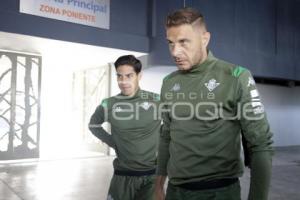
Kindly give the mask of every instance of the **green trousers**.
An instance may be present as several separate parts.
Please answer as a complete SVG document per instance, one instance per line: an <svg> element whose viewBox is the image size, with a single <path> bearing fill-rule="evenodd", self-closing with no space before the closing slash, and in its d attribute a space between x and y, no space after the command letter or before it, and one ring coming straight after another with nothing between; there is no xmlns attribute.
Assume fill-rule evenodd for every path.
<svg viewBox="0 0 300 200"><path fill-rule="evenodd" d="M176 186L173 185L169 183L167 189L166 200L241 200L241 196L240 187L239 181L228 186L220 188L215 189L201 190L189 190Z"/></svg>
<svg viewBox="0 0 300 200"><path fill-rule="evenodd" d="M145 176L127 176L113 175L110 185L107 200L153 200L154 198L154 193L155 175Z"/></svg>

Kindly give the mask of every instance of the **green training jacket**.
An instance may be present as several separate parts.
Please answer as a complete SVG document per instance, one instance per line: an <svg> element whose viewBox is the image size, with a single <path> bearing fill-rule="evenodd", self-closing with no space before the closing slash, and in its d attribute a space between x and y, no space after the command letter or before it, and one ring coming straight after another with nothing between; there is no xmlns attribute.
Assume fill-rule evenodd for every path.
<svg viewBox="0 0 300 200"><path fill-rule="evenodd" d="M159 95L157 94L142 90L138 90L133 97L124 96L120 94L116 96L105 99L102 102L96 109L90 120L89 127L93 135L94 135L108 145L115 149L117 156L113 163L115 169L120 170L144 171L154 169L156 168L156 161L159 136L159 130L161 122L157 115L157 109L159 102ZM111 125L111 135L100 126L105 122L109 122Z"/></svg>
<svg viewBox="0 0 300 200"><path fill-rule="evenodd" d="M241 147L241 131L246 140L250 158L251 176L251 182L249 199L262 200L267 198L271 170L272 142L270 129L262 103L253 78L250 72L246 69L242 67L234 65L216 58L209 52L208 57L203 63L195 66L190 71L176 71L167 76L164 80L161 92L161 102L163 106L163 125L161 130L158 160L158 175L168 175L169 179L172 184L177 185L189 182L227 178L240 177L243 172L243 163L240 155Z"/></svg>

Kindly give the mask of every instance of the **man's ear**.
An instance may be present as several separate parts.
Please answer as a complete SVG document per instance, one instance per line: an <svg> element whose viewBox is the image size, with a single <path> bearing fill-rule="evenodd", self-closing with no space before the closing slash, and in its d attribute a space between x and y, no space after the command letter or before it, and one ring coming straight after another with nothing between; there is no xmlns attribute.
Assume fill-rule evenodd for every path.
<svg viewBox="0 0 300 200"><path fill-rule="evenodd" d="M138 75L138 80L141 80L143 74L141 73L143 72L139 72Z"/></svg>
<svg viewBox="0 0 300 200"><path fill-rule="evenodd" d="M207 32L207 31L203 33L203 41L202 39L203 43L203 46L206 48L208 46L210 39L210 32Z"/></svg>

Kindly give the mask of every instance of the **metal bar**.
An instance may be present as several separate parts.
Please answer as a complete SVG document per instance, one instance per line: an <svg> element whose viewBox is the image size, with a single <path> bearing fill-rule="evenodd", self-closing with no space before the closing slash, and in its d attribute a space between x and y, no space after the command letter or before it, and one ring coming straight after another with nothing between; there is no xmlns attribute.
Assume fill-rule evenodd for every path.
<svg viewBox="0 0 300 200"><path fill-rule="evenodd" d="M7 55L11 61L12 64L11 69L12 67L11 80L11 97L10 101L11 101L10 107L11 105L10 120L10 128L9 137L8 152L8 156L11 158L13 158L14 154L14 141L15 127L16 109L16 94L17 76L17 56L15 55Z"/></svg>
<svg viewBox="0 0 300 200"><path fill-rule="evenodd" d="M41 87L42 71L42 58L40 57L38 57L38 89L37 106L38 106L37 113L38 111L37 116L37 144L38 158L40 154L40 126L41 110L40 112L41 108Z"/></svg>

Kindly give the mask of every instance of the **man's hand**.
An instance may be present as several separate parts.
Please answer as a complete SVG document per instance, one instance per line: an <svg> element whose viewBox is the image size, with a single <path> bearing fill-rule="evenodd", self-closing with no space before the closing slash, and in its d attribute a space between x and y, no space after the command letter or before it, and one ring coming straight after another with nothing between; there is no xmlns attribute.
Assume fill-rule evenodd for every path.
<svg viewBox="0 0 300 200"><path fill-rule="evenodd" d="M155 184L155 200L165 200L164 184L165 182L166 176L157 176Z"/></svg>

